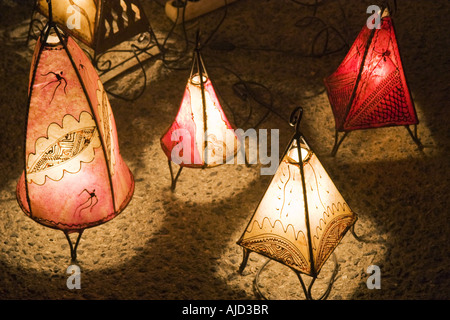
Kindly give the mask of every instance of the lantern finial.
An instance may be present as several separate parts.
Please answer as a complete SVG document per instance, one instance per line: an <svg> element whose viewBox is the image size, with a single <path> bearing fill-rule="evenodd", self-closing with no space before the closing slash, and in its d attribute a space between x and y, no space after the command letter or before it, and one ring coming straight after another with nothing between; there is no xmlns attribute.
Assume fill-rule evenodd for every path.
<svg viewBox="0 0 450 320"><path fill-rule="evenodd" d="M300 106L299 105L291 114L289 123L291 126L295 126L296 131L296 135L300 133L300 123L302 118L303 112L303 108Z"/></svg>

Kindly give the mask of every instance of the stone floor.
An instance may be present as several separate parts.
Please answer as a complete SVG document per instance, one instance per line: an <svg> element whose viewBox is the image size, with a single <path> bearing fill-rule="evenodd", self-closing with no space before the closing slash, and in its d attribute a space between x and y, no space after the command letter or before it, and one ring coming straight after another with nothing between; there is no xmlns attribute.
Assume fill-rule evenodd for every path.
<svg viewBox="0 0 450 320"><path fill-rule="evenodd" d="M448 1L399 0L394 19L403 62L420 121L418 132L425 149L420 153L403 126L352 132L342 145L336 157L329 156L334 140L334 120L322 79L334 71L346 54L343 44L351 44L367 20L366 8L372 1L323 1L315 13L321 20L306 22L314 13L313 8L288 0L275 1L239 0L229 6L222 24L216 29L225 13L222 9L176 27L171 31L172 23L164 14L163 1L141 0L160 44L169 36L166 47L170 49L164 60L158 55L145 63L146 84L140 69L106 83L117 126L121 153L136 180L134 197L124 212L109 222L84 232L78 251L78 264L82 271L81 290L68 290L66 269L70 265L69 248L63 232L41 226L23 214L15 199L15 188L23 167L22 160L29 66L32 52L24 43L32 6L30 1L1 0L0 91L0 299L50 299L257 300L252 283L260 270L259 287L264 297L275 300L305 299L297 278L291 269L272 261L261 271L266 258L253 253L243 274L237 273L243 254L237 243L271 178L260 174L261 166L226 165L206 170L184 169L174 193L170 189L170 177L166 159L158 139L175 117L189 73L191 55L197 30L206 43L202 55L226 113L237 128L253 128L269 109L269 115L259 128L280 130L280 146L286 145L294 130L287 124L291 111L300 104L305 111L302 123L304 133L347 202L359 216L355 231L367 241L359 241L348 233L335 251L340 269L328 298L332 300L409 299L450 299L449 218L449 161L450 133L447 121L450 116L448 39L450 5ZM334 262L329 258L315 284L313 293L316 297L325 290ZM381 271L381 289L367 289L369 265L378 265ZM324 35L318 38L313 57L311 53L315 37L324 25L334 27L326 49L336 52L323 54ZM235 94L233 86L242 79L254 89L245 101ZM143 89L143 94L132 100Z"/></svg>

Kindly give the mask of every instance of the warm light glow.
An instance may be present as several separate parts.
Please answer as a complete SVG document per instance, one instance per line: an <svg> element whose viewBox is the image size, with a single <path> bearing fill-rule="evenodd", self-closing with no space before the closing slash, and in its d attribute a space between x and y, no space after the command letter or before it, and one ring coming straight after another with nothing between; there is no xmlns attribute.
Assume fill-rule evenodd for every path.
<svg viewBox="0 0 450 320"><path fill-rule="evenodd" d="M317 157L306 145L301 148L308 215L305 207L303 183L298 160L298 149L294 140L282 160L271 182L244 233L238 242L243 247L278 261L300 272L310 275L317 275L323 265L340 241L349 227L356 221L356 215L349 207L339 192ZM311 249L313 256L309 256Z"/></svg>
<svg viewBox="0 0 450 320"><path fill-rule="evenodd" d="M194 75L187 84L180 108L174 122L161 139L161 145L168 158L175 161L172 157L172 152L174 148L181 161L181 166L192 167L197 167L214 166L226 163L226 161L235 155L240 146L240 142L234 132L232 127L220 105L210 79L204 76L204 99L203 101L202 89L199 83L199 75Z"/></svg>
<svg viewBox="0 0 450 320"><path fill-rule="evenodd" d="M381 28L372 30L364 26L345 58L336 71L325 80L329 100L334 114L337 130L342 131L399 125L406 126L418 123L414 105L405 78L392 19L388 14L384 14L381 24Z"/></svg>
<svg viewBox="0 0 450 320"><path fill-rule="evenodd" d="M47 41L48 44L58 44L60 41L57 35L56 34L52 34L48 36Z"/></svg>
<svg viewBox="0 0 450 320"><path fill-rule="evenodd" d="M66 46L60 43L49 45L44 41L38 40L30 73L28 116L26 130L25 161L26 167L17 186L17 196L19 204L25 213L39 223L66 231L77 231L103 223L113 218L125 208L132 196L134 189L134 178L120 155L114 117L105 91L91 62L71 37L67 37Z"/></svg>
<svg viewBox="0 0 450 320"><path fill-rule="evenodd" d="M201 85L200 78L201 77L197 74L196 74L192 76L191 75L191 80L190 80L192 84L197 85ZM205 83L207 81L207 77L206 76L202 76L202 83Z"/></svg>
<svg viewBox="0 0 450 320"><path fill-rule="evenodd" d="M291 148L288 152L287 156L286 156L288 161L293 164L298 164L299 162L299 157L298 148ZM301 155L302 159L302 162L306 162L305 161L310 154L310 152L306 149L303 147L301 147L300 150Z"/></svg>
<svg viewBox="0 0 450 320"><path fill-rule="evenodd" d="M94 34L96 27L97 8L99 8L101 1L97 0L58 0L56 1L52 1L52 14L54 22L61 26L73 25L73 29L70 29L71 33L86 44L90 46L94 46ZM47 0L38 0L37 6L38 10L43 14L48 17L48 5ZM79 21L79 26L75 25Z"/></svg>
<svg viewBox="0 0 450 320"><path fill-rule="evenodd" d="M97 54L105 52L109 49L137 35L148 31L149 25L147 18L140 4L139 0L52 0L52 20L63 30L92 49ZM36 0L36 10L49 19L49 10L47 0Z"/></svg>

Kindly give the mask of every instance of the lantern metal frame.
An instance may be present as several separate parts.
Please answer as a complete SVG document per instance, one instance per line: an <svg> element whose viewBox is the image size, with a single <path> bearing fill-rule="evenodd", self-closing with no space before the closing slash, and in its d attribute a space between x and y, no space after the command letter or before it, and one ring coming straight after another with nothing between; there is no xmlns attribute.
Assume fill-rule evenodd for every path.
<svg viewBox="0 0 450 320"><path fill-rule="evenodd" d="M366 43L362 60L359 69L358 75L349 101L347 104L344 118L346 118L349 113L355 97L359 82L361 81L362 71L363 71L369 49L372 43L373 38L377 29L373 28L370 33L369 37ZM335 137L333 147L331 152L331 156L335 156L339 148L344 140L354 129L350 130L346 130L342 128L343 124L341 127L335 129ZM424 146L421 142L418 136L417 129L418 123L415 123L412 131L409 124L404 126L408 132L419 151L423 151ZM389 4L385 4L381 7L380 14L380 23L382 23L383 15L385 11L389 13L391 8ZM412 106L415 113L417 115L415 106L408 83L405 72L403 72L408 93L411 97ZM400 46L397 41L397 45L400 58L400 61L402 61L401 57L401 53ZM382 126L385 128L397 126L394 124ZM392 23L392 28L395 35L395 28ZM339 137L339 132L343 132L343 136ZM395 3L395 12L397 7ZM390 14L391 18L393 16Z"/></svg>
<svg viewBox="0 0 450 320"><path fill-rule="evenodd" d="M197 77L198 75L199 80L196 85L200 85L201 97L202 101L203 123L203 131L207 132L208 128L207 119L207 109L205 91L205 79L208 79L212 82L208 75L201 53L200 32L201 31L197 31L196 36L196 44L193 53L192 64L188 81L192 82L193 77ZM171 190L174 191L179 177L184 166L181 165L175 175L172 165L172 162L169 158L168 162L171 178ZM208 153L208 141L209 140L205 139L205 144L203 152L205 160L203 164L199 169L204 169L208 168L208 163L207 159ZM244 155L245 161L246 166L250 166L246 155Z"/></svg>
<svg viewBox="0 0 450 320"><path fill-rule="evenodd" d="M202 107L204 123L204 132L207 132L207 121L205 92L204 81L205 75L208 79L208 75L200 52L200 47L199 32L197 32L196 41L196 45L193 52L193 62L191 68L189 79L188 81L192 81L192 78L196 75L198 75L202 101ZM170 158L168 161L171 177L171 190L175 190L177 181L179 177L184 166L180 166L175 176L174 174ZM205 161L202 167L203 170L207 167L207 159L206 161L207 151L206 153L208 141L205 138L205 146L204 151Z"/></svg>
<svg viewBox="0 0 450 320"><path fill-rule="evenodd" d="M68 57L80 83L82 89L85 96L89 97L87 90L76 64L71 55L66 43L67 36L62 29L61 31L53 20L52 15L52 7L51 0L47 0L49 11L49 19L42 31L40 47L36 57L36 62L32 71L32 75L30 83L27 104L25 128L24 143L26 146L28 126L28 119L33 87L40 57L46 44L48 44L47 40L52 29L59 41ZM51 225L45 223L38 218L33 217L30 198L28 193L27 172L25 169L25 186L26 200L29 205L29 217L43 226L58 230L63 231L70 247L70 254L72 262L77 261L77 249L83 233L85 229L105 223L101 221L93 225L88 225L83 228L71 230L62 230ZM113 206L115 212L115 216L119 215L127 206L130 200L126 201L125 205L117 210L114 199L113 184L111 179L109 179L110 188L112 192ZM102 135L99 135L102 151L106 158L107 151L105 146L106 144ZM91 112L94 114L94 108L90 99L86 98ZM75 242L71 241L70 234L78 232L78 235ZM93 118L97 127L99 127L98 119L94 116ZM127 198L130 199L134 191L134 186ZM108 175L111 176L110 168L107 164ZM26 148L24 148L24 157L26 160ZM18 202L24 212L25 210L22 206L19 200ZM132 176L132 182L134 179Z"/></svg>
<svg viewBox="0 0 450 320"><path fill-rule="evenodd" d="M302 272L288 266L297 275L304 293L306 300L324 300L328 297L337 275L339 267L334 249L330 255L333 257L334 265L334 269L329 281L326 289L322 295L316 299L312 296L312 288L320 272L316 270L314 263L314 259L310 258L311 270L311 274L307 275L312 278L308 286L307 287L302 277ZM303 161L302 158L300 145L305 144L312 150L309 143L307 142L300 129L300 124L303 113L303 107L297 107L291 114L289 124L295 128L295 132L281 158L282 159L287 155L290 146L296 143L299 162ZM309 256L313 258L312 245L312 238L310 229L309 214L306 183L304 173L303 165L300 164L299 167L303 192L302 196L304 200L304 207L300 210L304 210ZM243 246L243 258L238 270L241 275L247 264L250 253L253 251ZM258 284L259 275L261 272L267 265L273 259L269 258L259 271L253 282L254 288L258 295L263 297L259 289ZM349 230L353 235L359 241L361 240L354 231L354 226L357 220L357 215L355 215L355 219L351 225L348 225L342 233L343 237ZM240 245L242 237L238 240L237 244ZM258 208L263 198L261 198L257 206Z"/></svg>

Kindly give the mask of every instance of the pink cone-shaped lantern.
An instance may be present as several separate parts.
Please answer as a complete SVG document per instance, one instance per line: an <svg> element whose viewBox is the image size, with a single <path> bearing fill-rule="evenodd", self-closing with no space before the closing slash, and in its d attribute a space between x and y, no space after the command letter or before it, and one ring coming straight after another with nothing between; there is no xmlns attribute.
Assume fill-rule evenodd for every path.
<svg viewBox="0 0 450 320"><path fill-rule="evenodd" d="M413 101L405 77L392 19L386 9L381 20L380 28L369 29L365 25L350 49L347 55L335 72L324 80L335 119L336 129L335 144L331 155L335 155L340 144L349 132L355 130L394 126L405 126L415 142L421 148L421 144L417 137L417 127L418 121ZM338 141L338 132L345 132L340 141ZM410 130L409 125L415 125L415 134Z"/></svg>
<svg viewBox="0 0 450 320"><path fill-rule="evenodd" d="M296 125L297 130L280 162L279 166L249 223L238 242L244 249L244 258L240 268L240 273L245 268L250 251L255 252L286 265L296 273L305 289L300 273L310 276L316 279L321 269L348 230L353 226L357 219L357 215L351 210L314 152L308 144L299 130L299 124L302 110L298 107L291 116L291 124ZM306 297L312 299L310 289L315 281L311 281L309 290L305 290Z"/></svg>
<svg viewBox="0 0 450 320"><path fill-rule="evenodd" d="M161 146L167 157L172 179L172 189L175 188L176 181L183 167L196 168L207 168L224 164L235 156L240 147L240 142L225 114L221 106L210 79L207 74L198 46L194 52L194 58L190 76L186 86L182 101L175 120L160 139ZM180 167L176 177L173 175L171 162L177 163Z"/></svg>
<svg viewBox="0 0 450 320"><path fill-rule="evenodd" d="M36 44L31 67L29 82L25 151L25 169L17 185L17 197L19 205L28 216L42 225L61 230L65 233L71 247L72 260L76 260L76 247L84 229L95 226L110 220L119 214L130 201L134 190L134 180L132 174L120 155L115 123L108 97L98 76L89 59L71 37L62 33L50 20ZM68 234L78 232L78 238L74 248Z"/></svg>

